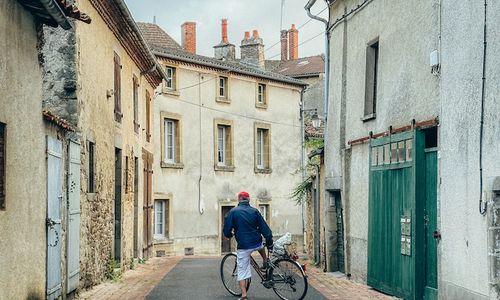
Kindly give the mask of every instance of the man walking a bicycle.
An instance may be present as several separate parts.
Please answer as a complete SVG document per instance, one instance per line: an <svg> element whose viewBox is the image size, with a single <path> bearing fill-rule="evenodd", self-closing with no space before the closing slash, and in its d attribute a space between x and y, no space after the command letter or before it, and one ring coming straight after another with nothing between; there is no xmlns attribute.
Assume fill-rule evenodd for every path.
<svg viewBox="0 0 500 300"><path fill-rule="evenodd" d="M265 239L268 249L272 249L273 242L271 230L258 210L250 206L250 196L248 192L243 191L238 194L238 206L232 209L225 218L223 232L225 237L228 238L235 236L237 243L237 271L239 284L241 291L241 299L246 300L247 298L246 282L251 276L250 256L253 251L258 251L266 264L267 260L266 253L262 243L262 235Z"/></svg>

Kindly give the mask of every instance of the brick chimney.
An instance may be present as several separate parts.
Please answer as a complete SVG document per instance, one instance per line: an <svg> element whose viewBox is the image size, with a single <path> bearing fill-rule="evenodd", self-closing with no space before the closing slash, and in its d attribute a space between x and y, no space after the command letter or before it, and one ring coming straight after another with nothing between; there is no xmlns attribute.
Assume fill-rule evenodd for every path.
<svg viewBox="0 0 500 300"><path fill-rule="evenodd" d="M245 32L245 36L241 43L240 49L241 51L241 58L242 62L263 69L265 68L264 51L264 46L262 38L261 39L257 30L253 30L252 37L250 37L250 32Z"/></svg>
<svg viewBox="0 0 500 300"><path fill-rule="evenodd" d="M181 25L181 41L182 47L185 51L190 53L192 54L196 54L196 23L194 22L186 22Z"/></svg>
<svg viewBox="0 0 500 300"><path fill-rule="evenodd" d="M281 60L284 61L288 60L288 31L286 30L281 30L280 34L281 48Z"/></svg>
<svg viewBox="0 0 500 300"><path fill-rule="evenodd" d="M221 41L218 45L214 46L214 55L216 59L227 60L235 60L235 45L230 43L229 43L228 39L227 28L227 19L222 19L221 28L221 37L222 37Z"/></svg>
<svg viewBox="0 0 500 300"><path fill-rule="evenodd" d="M290 30L288 31L289 37L289 59L292 60L298 59L298 31L295 26L295 24L292 24L292 26Z"/></svg>

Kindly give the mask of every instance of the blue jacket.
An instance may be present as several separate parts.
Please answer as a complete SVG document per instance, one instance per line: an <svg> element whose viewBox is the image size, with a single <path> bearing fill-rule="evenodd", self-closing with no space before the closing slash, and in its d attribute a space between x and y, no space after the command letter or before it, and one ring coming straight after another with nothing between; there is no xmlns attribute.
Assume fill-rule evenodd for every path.
<svg viewBox="0 0 500 300"><path fill-rule="evenodd" d="M267 245L272 245L273 241L272 236L272 232L267 224L258 210L250 206L248 201L241 201L238 206L230 210L230 211L225 218L223 232L225 237L230 238L233 236L232 230L234 229L234 231L238 249L251 249L262 243L262 236L264 236Z"/></svg>

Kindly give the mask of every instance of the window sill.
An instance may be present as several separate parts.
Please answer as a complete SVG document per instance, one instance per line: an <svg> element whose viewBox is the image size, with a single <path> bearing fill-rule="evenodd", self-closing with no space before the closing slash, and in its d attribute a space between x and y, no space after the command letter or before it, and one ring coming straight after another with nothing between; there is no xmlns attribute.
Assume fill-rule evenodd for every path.
<svg viewBox="0 0 500 300"><path fill-rule="evenodd" d="M180 96L180 92L176 90L165 88L162 89L162 94L165 94L175 96Z"/></svg>
<svg viewBox="0 0 500 300"><path fill-rule="evenodd" d="M235 168L234 166L221 166L215 165L214 168L215 171L233 172L234 172Z"/></svg>
<svg viewBox="0 0 500 300"><path fill-rule="evenodd" d="M272 173L272 169L270 168L261 168L263 169L255 167L254 170L255 173L266 174L270 174Z"/></svg>
<svg viewBox="0 0 500 300"><path fill-rule="evenodd" d="M173 239L169 239L165 237L157 237L155 238L154 239L154 244L173 244Z"/></svg>
<svg viewBox="0 0 500 300"><path fill-rule="evenodd" d="M266 103L262 103L256 102L255 107L258 108L263 109L267 109L267 107L268 107Z"/></svg>
<svg viewBox="0 0 500 300"><path fill-rule="evenodd" d="M372 120L376 118L376 113L374 113L366 115L360 119L361 121L366 122Z"/></svg>
<svg viewBox="0 0 500 300"><path fill-rule="evenodd" d="M225 97L218 97L214 100L216 100L216 102L228 104L231 103L230 99L229 99Z"/></svg>
<svg viewBox="0 0 500 300"><path fill-rule="evenodd" d="M161 167L164 168L181 169L185 168L183 163L169 163L162 161L161 163Z"/></svg>

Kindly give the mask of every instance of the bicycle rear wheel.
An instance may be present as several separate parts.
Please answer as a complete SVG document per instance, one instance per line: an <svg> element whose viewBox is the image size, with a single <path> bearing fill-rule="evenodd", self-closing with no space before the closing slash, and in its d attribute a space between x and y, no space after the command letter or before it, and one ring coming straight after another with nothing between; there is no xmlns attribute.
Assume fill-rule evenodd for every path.
<svg viewBox="0 0 500 300"><path fill-rule="evenodd" d="M237 278L237 256L233 253L229 253L223 257L220 267L220 273L222 282L227 291L231 294L235 296L241 296L241 290L239 286L239 282ZM246 286L247 292L251 283L250 279L248 279Z"/></svg>
<svg viewBox="0 0 500 300"><path fill-rule="evenodd" d="M308 286L307 278L303 270L298 263L289 259L279 259L274 263L275 267L270 270L271 277L273 281L273 290L282 300L300 300L304 298L307 292Z"/></svg>

